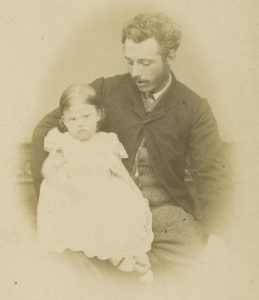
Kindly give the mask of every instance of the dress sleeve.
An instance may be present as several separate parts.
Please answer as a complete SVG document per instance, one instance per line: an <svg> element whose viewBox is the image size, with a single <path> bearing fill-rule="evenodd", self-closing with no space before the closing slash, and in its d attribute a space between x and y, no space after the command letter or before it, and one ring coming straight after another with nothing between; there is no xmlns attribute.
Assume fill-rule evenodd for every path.
<svg viewBox="0 0 259 300"><path fill-rule="evenodd" d="M65 162L65 157L64 153L63 148L65 144L65 138L64 133L62 133L56 128L52 128L54 129L50 130L44 140L44 147L45 151L49 152L49 154L46 160L48 160L48 164L50 164L57 167L63 165Z"/></svg>
<svg viewBox="0 0 259 300"><path fill-rule="evenodd" d="M122 159L124 158L128 158L128 155L124 147L119 140L117 135L114 133L109 133L113 152L117 156Z"/></svg>

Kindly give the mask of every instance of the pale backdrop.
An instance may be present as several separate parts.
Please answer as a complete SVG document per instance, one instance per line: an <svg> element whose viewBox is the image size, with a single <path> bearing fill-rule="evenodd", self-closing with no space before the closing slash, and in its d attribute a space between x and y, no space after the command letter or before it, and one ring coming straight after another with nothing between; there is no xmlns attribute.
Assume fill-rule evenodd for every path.
<svg viewBox="0 0 259 300"><path fill-rule="evenodd" d="M86 83L100 76L110 76L127 71L121 52L120 35L121 28L125 21L140 12L165 12L172 16L182 29L183 37L173 68L177 78L203 97L209 100L218 121L221 136L225 140L237 143L236 169L235 174L236 196L235 227L232 244L232 256L230 271L214 275L220 283L224 282L234 297L222 297L213 281L207 282L208 296L203 299L258 299L259 262L258 257L258 177L258 121L259 115L258 94L258 51L259 47L258 26L259 6L257 0L230 0L223 1L201 0L150 1L96 0L47 0L43 1L31 0L0 0L0 85L1 107L0 125L1 131L1 156L4 168L13 165L12 153L18 142L30 140L33 129L39 119L58 105L60 94L70 83ZM1 164L1 173L0 232L1 236L0 259L0 281L1 285L0 298L7 299L70 299L83 299L89 291L84 271L69 263L55 257L48 257L39 252L29 214L12 184L12 172L3 171ZM156 299L165 297L158 289ZM196 288L196 297L190 299L202 300ZM100 288L96 285L94 292Z"/></svg>
<svg viewBox="0 0 259 300"><path fill-rule="evenodd" d="M131 1L115 0L111 1L99 0L95 1L77 0L36 1L32 0L14 1L1 0L0 16L2 25L0 29L1 42L0 47L2 53L0 67L1 89L1 97L7 104L9 113L2 121L9 131L9 118L15 115L13 122L15 130L20 129L17 138L28 139L35 125L44 114L56 107L61 93L71 83L87 83L100 76L109 76L126 71L121 49L120 34L123 23L137 13L145 11L152 12L162 11L171 15L181 26L183 33L183 38L173 69L178 79L182 81L203 97L208 99L218 120L221 134L225 139L238 140L240 136L240 130L247 130L247 122L250 118L254 90L247 89L248 83L255 82L255 36L257 29L258 6L257 1L206 1L202 0L190 1L186 0L164 1Z"/></svg>

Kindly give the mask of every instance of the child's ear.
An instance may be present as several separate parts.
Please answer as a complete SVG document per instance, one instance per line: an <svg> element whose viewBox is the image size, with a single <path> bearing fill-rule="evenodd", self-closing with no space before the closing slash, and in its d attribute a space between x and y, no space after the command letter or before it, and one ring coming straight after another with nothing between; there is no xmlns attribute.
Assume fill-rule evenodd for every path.
<svg viewBox="0 0 259 300"><path fill-rule="evenodd" d="M63 116L62 116L59 121L59 127L62 132L68 131L67 130L67 128L64 123L64 119Z"/></svg>
<svg viewBox="0 0 259 300"><path fill-rule="evenodd" d="M99 131L100 129L101 127L102 129L103 120L104 122L105 114L104 109L98 109L98 123L97 127Z"/></svg>
<svg viewBox="0 0 259 300"><path fill-rule="evenodd" d="M102 109L98 109L98 119L99 123L101 120L102 122L105 116L104 110Z"/></svg>

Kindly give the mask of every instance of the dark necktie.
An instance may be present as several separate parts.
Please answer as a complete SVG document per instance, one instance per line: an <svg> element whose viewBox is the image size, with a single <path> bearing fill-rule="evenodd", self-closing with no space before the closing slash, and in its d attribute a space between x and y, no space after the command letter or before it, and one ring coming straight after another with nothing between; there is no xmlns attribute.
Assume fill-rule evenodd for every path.
<svg viewBox="0 0 259 300"><path fill-rule="evenodd" d="M148 112L152 111L156 104L156 101L153 95L154 94L152 94L148 92L144 92L146 93L142 93L142 97L144 105L145 108L147 112Z"/></svg>

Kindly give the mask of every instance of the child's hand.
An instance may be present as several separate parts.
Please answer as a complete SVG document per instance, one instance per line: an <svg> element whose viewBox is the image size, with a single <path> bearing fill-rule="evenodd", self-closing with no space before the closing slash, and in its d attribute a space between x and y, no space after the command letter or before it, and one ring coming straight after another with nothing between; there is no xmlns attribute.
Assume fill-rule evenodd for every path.
<svg viewBox="0 0 259 300"><path fill-rule="evenodd" d="M132 272L134 268L135 261L136 260L131 257L126 257L126 259L125 257L121 263L120 263L118 268L122 271L127 272Z"/></svg>
<svg viewBox="0 0 259 300"><path fill-rule="evenodd" d="M134 265L134 270L140 273L144 273L148 271L149 270L151 266L148 256L145 256L141 257L134 257L135 261L136 261Z"/></svg>

